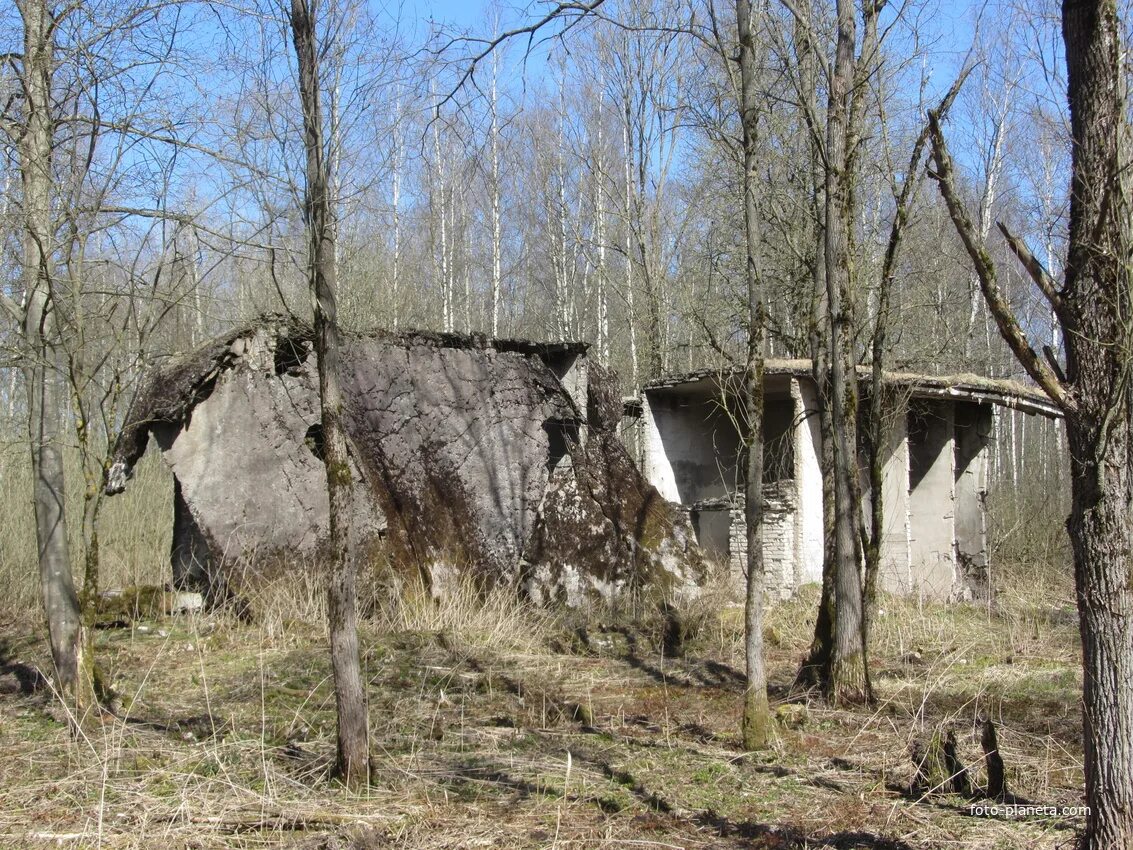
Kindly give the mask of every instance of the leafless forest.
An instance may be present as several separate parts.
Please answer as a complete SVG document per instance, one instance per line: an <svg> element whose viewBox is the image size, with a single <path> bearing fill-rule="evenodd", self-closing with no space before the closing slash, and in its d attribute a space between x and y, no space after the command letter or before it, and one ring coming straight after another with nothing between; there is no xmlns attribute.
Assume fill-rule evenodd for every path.
<svg viewBox="0 0 1133 850"><path fill-rule="evenodd" d="M97 0L66 5L23 0L0 6L0 615L0 842L3 846L168 847L1133 847L1133 589L1130 585L1130 243L1127 10L1110 0L1049 2L607 0L486 6L476 15L353 0ZM747 596L719 580L679 607L643 597L611 610L563 611L535 607L511 589L464 582L441 601L407 584L394 594L371 567L348 558L335 470L348 454L336 437L338 335L377 328L589 343L591 359L617 373L622 397L665 374L739 366L746 376L745 440L762 447L762 373L769 357L811 360L821 391L828 523L824 580L777 606L763 606L759 497L748 499ZM113 450L146 369L174 362L229 329L270 312L314 323L330 502L333 564L284 575L258 590L249 610L166 611L173 510L170 473L155 452L141 462L128 492L106 499ZM885 394L857 392L885 371L1008 378L1042 389L1065 415L1055 422L1004 410L994 419L987 479L992 598L950 605L882 594L870 579L879 539L859 508L880 440ZM1049 808L1021 816L973 816L972 805ZM763 481L763 451L749 451L748 480Z"/></svg>

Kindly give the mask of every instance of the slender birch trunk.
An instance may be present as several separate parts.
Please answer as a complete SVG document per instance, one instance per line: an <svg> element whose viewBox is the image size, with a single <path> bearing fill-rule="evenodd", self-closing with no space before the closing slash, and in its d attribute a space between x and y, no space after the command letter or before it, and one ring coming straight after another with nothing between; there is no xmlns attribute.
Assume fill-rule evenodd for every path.
<svg viewBox="0 0 1133 850"><path fill-rule="evenodd" d="M491 292L491 335L498 339L502 282L501 172L500 167L500 135L498 93L499 51L493 53L490 99L491 126L490 132L491 183L492 261Z"/></svg>
<svg viewBox="0 0 1133 850"><path fill-rule="evenodd" d="M630 122L631 110L628 88L624 94L623 128L624 177L625 287L628 318L631 371L631 386L638 387L640 380L639 358L637 342L633 263L630 244L632 237L632 196L633 150L630 139Z"/></svg>
<svg viewBox="0 0 1133 850"><path fill-rule="evenodd" d="M391 280L391 308L392 312L391 323L394 330L399 328L400 316L401 204L401 190L405 151L402 109L400 99L395 106L395 113L397 117L397 123L394 133L394 142L392 183L393 233Z"/></svg>

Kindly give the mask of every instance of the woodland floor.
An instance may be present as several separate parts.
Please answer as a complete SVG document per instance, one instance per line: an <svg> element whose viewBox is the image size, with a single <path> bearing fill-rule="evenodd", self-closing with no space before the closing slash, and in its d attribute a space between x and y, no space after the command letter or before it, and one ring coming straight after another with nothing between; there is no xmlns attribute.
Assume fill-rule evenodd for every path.
<svg viewBox="0 0 1133 850"><path fill-rule="evenodd" d="M370 790L355 795L327 780L333 749L334 704L323 631L313 623L200 616L160 618L97 632L97 653L125 701L120 717L89 723L72 738L59 703L38 673L47 659L34 614L0 614L0 847L167 848L790 848L1069 847L1084 820L1077 816L978 817L968 813L972 801L951 795L911 793L910 741L945 725L955 730L977 786L982 780L977 717L994 718L1012 792L1044 806L1079 806L1082 785L1076 621L1071 606L1056 593L1001 594L997 606L931 606L887 600L875 630L873 672L879 703L835 709L790 687L809 638L816 598L814 588L772 612L766 633L779 738L774 751L755 755L741 752L737 727L742 686L738 611L710 602L688 615L697 626L681 658L664 657L659 627L614 624L611 618L568 624L517 608L507 629L362 630L375 772Z"/></svg>

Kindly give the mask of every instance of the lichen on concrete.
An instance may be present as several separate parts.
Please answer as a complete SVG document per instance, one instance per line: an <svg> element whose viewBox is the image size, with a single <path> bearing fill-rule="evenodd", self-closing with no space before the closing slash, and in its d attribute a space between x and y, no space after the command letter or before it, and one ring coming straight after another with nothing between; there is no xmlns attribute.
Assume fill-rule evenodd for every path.
<svg viewBox="0 0 1133 850"><path fill-rule="evenodd" d="M613 377L585 361L585 346L569 343L543 344L447 334L375 332L345 336L342 355L343 420L350 450L352 550L361 558L378 542L398 572L419 574L436 590L456 573L471 572L488 583L523 583L534 598L578 603L648 586L662 592L690 592L703 577L704 565L687 525L640 475L614 434L621 409ZM173 552L175 583L196 589L231 586L234 575L254 576L258 565L317 561L327 536L326 470L322 459L317 377L309 327L284 317L269 317L225 335L178 362L153 370L143 385L117 446L108 492L120 491L152 435L173 471L178 493Z"/></svg>

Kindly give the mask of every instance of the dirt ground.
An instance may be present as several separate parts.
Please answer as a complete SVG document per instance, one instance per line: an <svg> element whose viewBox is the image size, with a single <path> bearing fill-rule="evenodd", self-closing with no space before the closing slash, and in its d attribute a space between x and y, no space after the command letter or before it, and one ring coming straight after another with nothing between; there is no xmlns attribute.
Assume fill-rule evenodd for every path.
<svg viewBox="0 0 1133 850"><path fill-rule="evenodd" d="M97 654L123 699L119 716L90 720L72 737L64 710L41 673L48 661L34 614L0 614L0 847L131 848L711 848L967 848L1070 847L1084 818L1068 809L1082 805L1080 682L1074 611L1060 593L1000 594L996 606L935 606L886 599L874 630L873 667L877 704L833 708L791 686L809 640L817 594L812 588L772 612L766 630L778 739L773 750L752 755L739 748L738 723L743 680L738 610L710 599L684 615L690 633L680 657L667 657L657 619L607 615L558 619L517 607L495 628L456 621L404 631L365 623L362 635L373 747L373 785L362 794L349 793L327 778L333 755L334 703L324 633L317 622L275 617L243 622L222 615L145 619L97 632ZM984 782L978 723L985 715L996 722L1010 790L1027 802L1058 810L978 816L970 808L989 802L911 788L913 740L952 729L976 787Z"/></svg>

